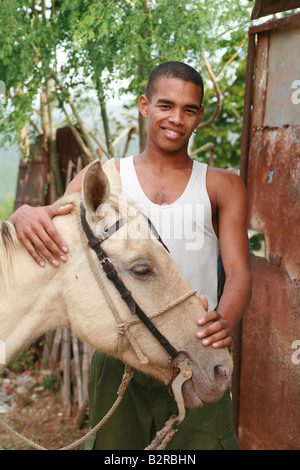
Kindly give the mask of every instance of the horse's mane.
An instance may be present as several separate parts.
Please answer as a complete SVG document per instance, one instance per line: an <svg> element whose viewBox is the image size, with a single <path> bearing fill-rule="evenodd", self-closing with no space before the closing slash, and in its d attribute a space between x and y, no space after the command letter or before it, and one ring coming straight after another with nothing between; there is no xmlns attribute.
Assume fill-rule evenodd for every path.
<svg viewBox="0 0 300 470"><path fill-rule="evenodd" d="M5 221L0 223L0 285L5 286L12 278L14 262L13 263L15 249L20 243L18 238L14 227L12 223L8 221Z"/></svg>

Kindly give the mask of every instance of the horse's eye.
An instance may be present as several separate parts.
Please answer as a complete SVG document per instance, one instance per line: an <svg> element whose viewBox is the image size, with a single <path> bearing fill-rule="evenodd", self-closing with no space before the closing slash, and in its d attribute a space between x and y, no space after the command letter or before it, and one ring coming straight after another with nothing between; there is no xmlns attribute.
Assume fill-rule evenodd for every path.
<svg viewBox="0 0 300 470"><path fill-rule="evenodd" d="M132 268L132 272L136 275L142 277L144 277L152 274L152 271L147 266L143 265L137 265Z"/></svg>

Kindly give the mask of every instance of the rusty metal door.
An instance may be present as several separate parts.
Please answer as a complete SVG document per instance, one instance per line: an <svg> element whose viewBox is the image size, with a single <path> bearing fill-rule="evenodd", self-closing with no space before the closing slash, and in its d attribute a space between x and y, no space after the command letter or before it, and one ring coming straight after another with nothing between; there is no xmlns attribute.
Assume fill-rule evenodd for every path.
<svg viewBox="0 0 300 470"><path fill-rule="evenodd" d="M299 58L300 42L300 13L280 20L273 21L249 29L248 71L247 76L241 166L241 174L246 182L249 199L249 213L248 228L264 234L265 254L261 257L251 255L251 265L253 280L252 300L243 320L241 333L238 418L238 435L242 449L300 449L300 252L300 62Z"/></svg>

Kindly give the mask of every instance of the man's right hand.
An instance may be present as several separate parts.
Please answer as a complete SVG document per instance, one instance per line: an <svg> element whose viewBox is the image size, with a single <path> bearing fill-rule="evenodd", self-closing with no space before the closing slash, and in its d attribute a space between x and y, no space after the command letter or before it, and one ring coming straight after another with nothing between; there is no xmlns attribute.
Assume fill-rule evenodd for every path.
<svg viewBox="0 0 300 470"><path fill-rule="evenodd" d="M46 263L42 256L55 267L59 266L59 260L63 262L67 261L68 246L56 229L51 219L56 216L68 214L73 208L73 204L67 204L60 207L53 205L38 207L32 207L27 205L23 205L12 214L10 221L14 224L18 237L31 256L40 266L44 267Z"/></svg>

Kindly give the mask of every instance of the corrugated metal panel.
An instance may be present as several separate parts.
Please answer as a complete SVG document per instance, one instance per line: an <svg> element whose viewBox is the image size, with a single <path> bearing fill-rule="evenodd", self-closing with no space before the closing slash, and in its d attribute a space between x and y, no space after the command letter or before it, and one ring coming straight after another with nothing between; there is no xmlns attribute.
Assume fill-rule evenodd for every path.
<svg viewBox="0 0 300 470"><path fill-rule="evenodd" d="M242 332L239 414L239 438L242 449L300 449L300 408L299 399L300 377L300 362L293 361L293 346L300 338L300 252L299 237L300 215L300 103L293 99L293 92L298 90L287 85L300 78L300 65L298 59L298 47L300 35L300 16L296 15L280 22L266 23L266 32L261 25L257 31L257 41L249 154L247 165L243 156L243 173L246 179L249 201L249 228L263 232L265 236L266 258L251 257L251 265L253 280L253 293L251 302L243 321Z"/></svg>

